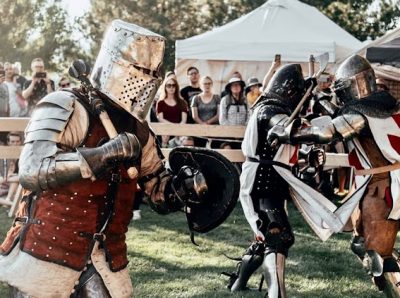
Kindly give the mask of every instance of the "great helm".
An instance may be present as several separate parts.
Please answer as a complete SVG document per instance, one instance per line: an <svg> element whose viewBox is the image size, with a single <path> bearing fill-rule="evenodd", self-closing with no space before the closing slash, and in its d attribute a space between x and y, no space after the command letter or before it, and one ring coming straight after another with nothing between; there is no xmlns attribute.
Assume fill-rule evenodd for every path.
<svg viewBox="0 0 400 298"><path fill-rule="evenodd" d="M353 55L346 59L338 68L335 75L335 81L332 88L337 95L340 101L345 102L356 99L360 100L368 96L377 90L374 71L368 61L364 58L358 55Z"/></svg>
<svg viewBox="0 0 400 298"><path fill-rule="evenodd" d="M295 107L302 98L306 91L306 85L305 81L303 77L302 70L300 64L286 64L278 69L269 82L266 88L265 92L266 94L277 95L284 101L291 106Z"/></svg>
<svg viewBox="0 0 400 298"><path fill-rule="evenodd" d="M101 48L95 63L90 79L93 85L117 104L140 120L145 119L147 113L151 106L157 90L162 80L160 73L160 69L163 59L165 47L165 38L151 31L136 25L119 20L114 20L105 33Z"/></svg>

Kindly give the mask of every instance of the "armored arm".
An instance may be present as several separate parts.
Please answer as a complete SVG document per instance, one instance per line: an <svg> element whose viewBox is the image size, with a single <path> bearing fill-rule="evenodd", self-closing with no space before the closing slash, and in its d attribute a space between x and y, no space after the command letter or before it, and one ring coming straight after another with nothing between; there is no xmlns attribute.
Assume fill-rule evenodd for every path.
<svg viewBox="0 0 400 298"><path fill-rule="evenodd" d="M89 121L85 108L77 102L72 94L65 92L55 92L47 96L38 104L26 130L25 145L20 157L20 168L19 173L21 185L28 190L40 191L59 187L83 178L97 179L105 171L120 162L136 160L140 154L140 146L136 137L127 133L121 134L99 147L93 148L79 147L87 133Z"/></svg>
<svg viewBox="0 0 400 298"><path fill-rule="evenodd" d="M329 116L323 116L313 119L309 125L304 119L297 119L290 125L286 127L279 125L272 127L268 134L268 142L271 144L276 138L281 143L287 143L296 144L300 143L311 144L315 143L322 144L326 144L331 142L336 138L348 139L358 134L366 126L366 120L361 114L344 114L338 117L337 117L332 120Z"/></svg>

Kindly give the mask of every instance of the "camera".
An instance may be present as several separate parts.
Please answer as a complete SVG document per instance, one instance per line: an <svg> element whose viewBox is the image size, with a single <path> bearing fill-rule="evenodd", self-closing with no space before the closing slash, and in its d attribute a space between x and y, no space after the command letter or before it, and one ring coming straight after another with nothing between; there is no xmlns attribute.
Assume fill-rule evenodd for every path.
<svg viewBox="0 0 400 298"><path fill-rule="evenodd" d="M36 78L46 78L47 75L46 72L37 72L35 75Z"/></svg>
<svg viewBox="0 0 400 298"><path fill-rule="evenodd" d="M5 70L0 70L0 76L5 76Z"/></svg>

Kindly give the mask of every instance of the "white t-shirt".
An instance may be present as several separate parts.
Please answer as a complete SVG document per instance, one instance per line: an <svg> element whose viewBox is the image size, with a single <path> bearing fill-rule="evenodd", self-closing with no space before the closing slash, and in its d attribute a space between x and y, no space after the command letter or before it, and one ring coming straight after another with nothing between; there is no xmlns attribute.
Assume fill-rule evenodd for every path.
<svg viewBox="0 0 400 298"><path fill-rule="evenodd" d="M6 84L8 89L9 95L9 104L10 112L9 116L12 117L20 117L25 116L26 113L26 109L22 109L20 105L18 104L17 99L17 85L12 82L5 81L4 83Z"/></svg>

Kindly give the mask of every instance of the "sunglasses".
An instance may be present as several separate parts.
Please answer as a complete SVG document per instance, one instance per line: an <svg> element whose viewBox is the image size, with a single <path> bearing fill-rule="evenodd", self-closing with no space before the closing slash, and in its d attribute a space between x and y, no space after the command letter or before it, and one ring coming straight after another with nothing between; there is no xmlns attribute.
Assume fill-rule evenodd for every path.
<svg viewBox="0 0 400 298"><path fill-rule="evenodd" d="M70 83L66 83L64 84L59 84L61 85L59 86L64 88L65 87L69 87L70 85Z"/></svg>
<svg viewBox="0 0 400 298"><path fill-rule="evenodd" d="M204 82L203 85L212 85L212 82Z"/></svg>
<svg viewBox="0 0 400 298"><path fill-rule="evenodd" d="M166 84L166 88L174 88L177 86L174 84Z"/></svg>

